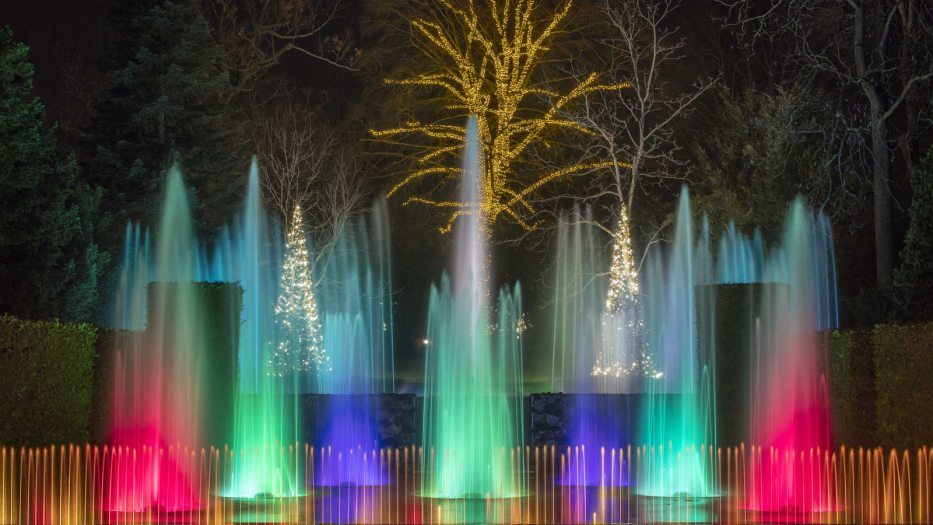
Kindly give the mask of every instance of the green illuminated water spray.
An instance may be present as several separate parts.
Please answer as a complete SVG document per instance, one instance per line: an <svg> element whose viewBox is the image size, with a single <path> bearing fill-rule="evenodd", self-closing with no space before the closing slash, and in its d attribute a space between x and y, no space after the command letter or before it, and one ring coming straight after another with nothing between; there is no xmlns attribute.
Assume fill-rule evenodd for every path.
<svg viewBox="0 0 933 525"><path fill-rule="evenodd" d="M429 305L427 353L425 361L425 404L423 438L427 474L422 492L429 497L462 498L511 497L523 493L520 485L522 457L519 447L522 441L521 331L521 293L519 287L502 289L498 297L498 311L494 319L490 312L491 296L487 229L480 205L483 190L482 161L476 118L472 116L467 125L460 202L473 203L455 225L456 244L452 279L444 276L439 287L432 287Z"/></svg>

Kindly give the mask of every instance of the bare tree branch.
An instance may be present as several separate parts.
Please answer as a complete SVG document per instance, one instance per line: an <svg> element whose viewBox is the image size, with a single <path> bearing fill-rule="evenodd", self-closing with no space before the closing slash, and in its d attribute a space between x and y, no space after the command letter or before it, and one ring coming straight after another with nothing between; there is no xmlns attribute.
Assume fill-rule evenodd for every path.
<svg viewBox="0 0 933 525"><path fill-rule="evenodd" d="M344 0L199 0L206 17L213 22L215 38L223 50L224 67L230 74L239 92L255 90L255 82L270 68L278 64L286 53L293 51L341 69L355 71L361 52L349 30L331 31L331 26L344 17Z"/></svg>
<svg viewBox="0 0 933 525"><path fill-rule="evenodd" d="M578 105L564 111L561 116L578 124L590 132L590 138L582 153L584 163L597 159L612 161L614 165L603 172L606 176L594 178L583 198L574 199L588 203L605 202L604 197L609 197L610 207L625 207L631 217L638 191L647 185L685 178L690 169L677 154L680 149L674 135L674 123L690 113L696 101L718 81L713 78L698 79L690 90L678 92L668 81L668 72L683 56L684 41L669 24L670 15L679 5L677 0L634 0L623 2L605 0L601 8L611 28L611 34L599 50L605 58L609 83L627 82L632 86L626 90L587 93ZM657 239L660 224L645 232L647 238ZM570 60L566 73L575 79L580 75Z"/></svg>
<svg viewBox="0 0 933 525"><path fill-rule="evenodd" d="M764 2L757 0L715 0L727 12L722 19L724 27L733 28L746 45L754 46L761 40L791 39L796 45L796 51L789 58L815 77L826 74L840 83L840 90L855 84L864 96L866 134L871 146L877 285L882 290L890 289L893 282L893 265L891 169L890 151L895 144L904 148L908 171L920 152L916 150L916 138L922 117L919 104L904 104L922 85L927 86L933 75L933 59L930 52L933 17L926 0L789 0ZM904 109L905 131L897 130L889 121L890 117Z"/></svg>
<svg viewBox="0 0 933 525"><path fill-rule="evenodd" d="M297 109L286 106L270 117L260 119L254 139L261 168L261 179L265 197L287 228L287 222L296 206L300 206L312 239L315 261L319 260L332 246L340 234L365 207L368 194L368 186L354 158L338 149L338 139L310 115Z"/></svg>

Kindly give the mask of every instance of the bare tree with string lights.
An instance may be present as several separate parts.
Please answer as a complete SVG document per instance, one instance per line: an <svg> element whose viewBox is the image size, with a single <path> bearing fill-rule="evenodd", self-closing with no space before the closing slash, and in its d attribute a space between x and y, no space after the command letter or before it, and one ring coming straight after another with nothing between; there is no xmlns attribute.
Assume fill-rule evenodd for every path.
<svg viewBox="0 0 933 525"><path fill-rule="evenodd" d="M598 73L590 73L563 91L542 83L538 70L548 59L549 46L571 9L572 1L563 2L556 10L545 9L537 0L492 0L478 9L473 0L461 2L437 0L427 15L412 21L415 43L427 60L429 70L409 78L387 80L389 84L422 88L438 104L436 115L430 122L410 121L398 127L371 131L373 136L397 146L406 146L414 150L414 168L389 189L389 195L418 188L432 188L425 193L410 195L404 204L416 203L443 209L449 218L442 231L449 231L457 218L469 213L474 204L445 199L436 195L442 187L458 179L467 116L476 115L484 160L482 201L477 204L489 226L504 217L528 231L536 227L538 211L532 203L533 194L571 174L628 165L620 160L604 159L583 163L572 163L545 170L530 160L532 148L549 148L549 134L558 130L587 134L592 132L561 113L573 102L590 93L623 89L629 86L627 82L601 83Z"/></svg>

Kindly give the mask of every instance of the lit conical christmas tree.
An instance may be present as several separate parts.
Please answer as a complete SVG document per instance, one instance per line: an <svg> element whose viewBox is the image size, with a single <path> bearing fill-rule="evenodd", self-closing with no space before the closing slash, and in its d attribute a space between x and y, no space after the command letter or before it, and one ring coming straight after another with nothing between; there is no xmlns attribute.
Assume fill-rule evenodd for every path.
<svg viewBox="0 0 933 525"><path fill-rule="evenodd" d="M609 276L609 283L603 317L603 347L599 353L592 371L592 376L606 376L619 378L628 375L644 375L652 377L660 377L646 348L644 336L644 324L639 297L639 277L635 266L628 217L624 206L620 208L618 225L613 234L611 262Z"/></svg>
<svg viewBox="0 0 933 525"><path fill-rule="evenodd" d="M294 211L291 226L288 231L278 299L275 308L275 320L279 341L270 358L269 373L276 376L284 376L292 372L303 372L326 368L328 361L323 342L323 333L314 295L314 287L309 265L307 248L300 208L296 207Z"/></svg>
<svg viewBox="0 0 933 525"><path fill-rule="evenodd" d="M606 314L616 314L620 312L633 311L638 308L639 280L635 267L628 218L625 208L621 207L618 225L613 236L613 246L610 270L610 279L605 308Z"/></svg>

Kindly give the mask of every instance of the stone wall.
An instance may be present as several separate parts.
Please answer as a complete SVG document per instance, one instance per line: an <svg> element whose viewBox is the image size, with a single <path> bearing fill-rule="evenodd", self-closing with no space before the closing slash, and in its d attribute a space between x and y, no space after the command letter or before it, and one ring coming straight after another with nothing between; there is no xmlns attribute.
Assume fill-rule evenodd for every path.
<svg viewBox="0 0 933 525"><path fill-rule="evenodd" d="M361 421L374 419L377 423L375 438L382 447L398 447L416 444L420 438L417 429L416 419L418 401L414 394L335 395L307 394L301 396L300 405L304 421L302 427L302 441L310 443L320 443L327 438L329 428L334 422L334 417L347 416Z"/></svg>
<svg viewBox="0 0 933 525"><path fill-rule="evenodd" d="M623 446L635 441L633 430L637 427L639 408L644 400L644 395L634 394L576 394L544 393L530 395L527 405L530 406L530 428L527 440L533 445L575 446L590 441L596 441L608 446Z"/></svg>

